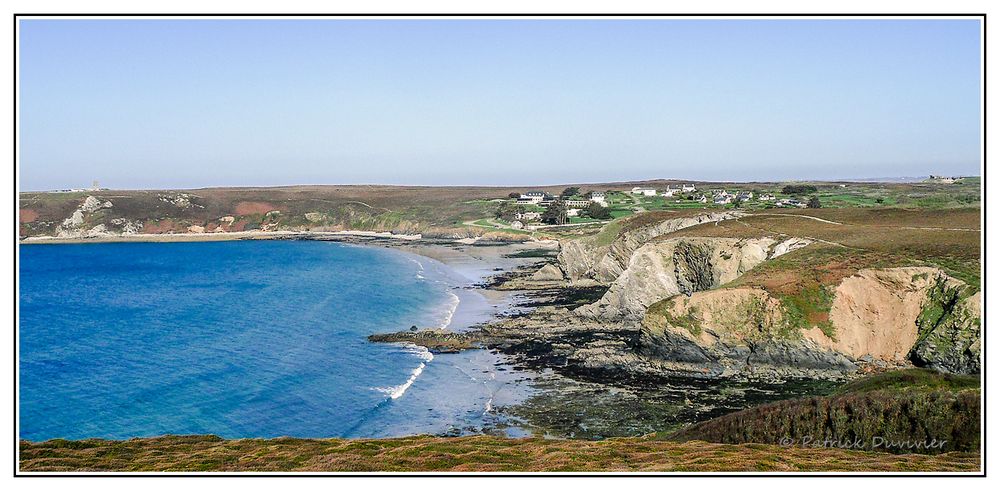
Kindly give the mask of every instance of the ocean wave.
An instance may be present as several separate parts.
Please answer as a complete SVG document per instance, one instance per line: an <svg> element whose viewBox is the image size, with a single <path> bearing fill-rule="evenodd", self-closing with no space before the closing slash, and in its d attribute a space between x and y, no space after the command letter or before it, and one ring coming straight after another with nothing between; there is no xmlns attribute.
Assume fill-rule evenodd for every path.
<svg viewBox="0 0 1000 491"><path fill-rule="evenodd" d="M389 387L377 387L373 389L388 395L390 399L397 399L405 394L405 393L421 374L428 363L433 360L434 356L430 351L423 347L410 344L407 348L407 352L414 354L422 361L416 368L411 371L410 376L407 381L400 385Z"/></svg>
<svg viewBox="0 0 1000 491"><path fill-rule="evenodd" d="M443 320L438 326L439 329L445 329L450 325L453 317L460 303L460 297L451 291L446 292L450 296L448 301Z"/></svg>

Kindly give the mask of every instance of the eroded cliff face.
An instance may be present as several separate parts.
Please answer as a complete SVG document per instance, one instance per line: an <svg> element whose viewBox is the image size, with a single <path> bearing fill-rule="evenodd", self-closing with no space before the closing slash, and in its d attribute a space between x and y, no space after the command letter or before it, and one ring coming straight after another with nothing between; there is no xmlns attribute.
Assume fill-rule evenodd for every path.
<svg viewBox="0 0 1000 491"><path fill-rule="evenodd" d="M633 252L621 274L613 281L608 291L600 301L577 310L580 315L606 319L633 320L642 319L648 307L658 301L678 294L691 295L696 292L712 289L731 281L768 259L810 243L801 239L787 239L782 241L769 237L753 239L717 238L681 238L649 242L639 247Z"/></svg>
<svg viewBox="0 0 1000 491"><path fill-rule="evenodd" d="M930 268L895 268L882 270L863 270L845 279L836 287L833 304L830 310L830 322L833 327L832 338L816 328L806 331L804 335L818 344L846 354L856 359L867 357L897 363L906 361L908 353L917 341L917 329L916 322L934 279L941 278L948 282L940 271Z"/></svg>
<svg viewBox="0 0 1000 491"><path fill-rule="evenodd" d="M949 276L939 269L924 267L909 267L873 270L863 270L838 284L830 315L833 331L831 338L815 328L805 332L805 336L820 345L846 354L856 359L873 359L897 363L909 361L917 365L958 373L978 373L980 369L980 312L981 294L973 291L963 282Z"/></svg>
<svg viewBox="0 0 1000 491"><path fill-rule="evenodd" d="M665 234L704 223L721 221L744 216L742 212L728 211L665 220L632 229L622 233L606 243L602 242L603 234L593 237L562 241L558 258L560 266L570 281L592 280L604 284L608 284L616 280L626 269L634 252L650 240ZM609 227L622 225L620 224L609 224Z"/></svg>
<svg viewBox="0 0 1000 491"><path fill-rule="evenodd" d="M861 271L841 281L834 290L828 321L821 327L802 326L800 320L790 316L781 301L760 288L727 288L698 292L690 296L678 295L653 304L642 321L643 339L640 350L647 356L708 366L723 376L766 372L779 375L820 376L854 371L859 363L875 362L890 365L914 364L956 373L978 373L980 356L979 292L970 295L967 285L934 268L910 267Z"/></svg>
<svg viewBox="0 0 1000 491"><path fill-rule="evenodd" d="M820 346L796 333L797 328L786 318L780 301L770 296L765 290L756 288L726 288L696 293L689 297L681 295L653 304L642 322L643 332L640 350L645 356L656 359L682 361L691 364L690 371L700 366L721 377L773 378L798 377L839 378L857 370L857 365L846 355Z"/></svg>

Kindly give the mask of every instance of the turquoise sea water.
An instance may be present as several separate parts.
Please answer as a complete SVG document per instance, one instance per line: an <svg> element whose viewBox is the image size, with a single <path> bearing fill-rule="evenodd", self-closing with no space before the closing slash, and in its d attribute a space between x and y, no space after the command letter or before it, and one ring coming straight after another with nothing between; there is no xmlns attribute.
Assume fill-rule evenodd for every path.
<svg viewBox="0 0 1000 491"><path fill-rule="evenodd" d="M525 389L495 355L483 351L433 356L421 348L369 343L365 337L371 333L448 324L456 303L455 283L442 263L388 249L306 241L241 241L194 243L130 243L20 246L19 341L19 437L33 441L54 438L122 438L168 434L214 434L224 437L355 437L474 431L504 423L495 409L523 398Z"/></svg>

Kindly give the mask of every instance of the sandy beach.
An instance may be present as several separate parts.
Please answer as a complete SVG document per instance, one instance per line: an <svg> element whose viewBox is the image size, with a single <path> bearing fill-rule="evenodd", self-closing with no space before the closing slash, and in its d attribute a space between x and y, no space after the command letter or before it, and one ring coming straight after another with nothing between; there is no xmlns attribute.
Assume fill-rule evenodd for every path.
<svg viewBox="0 0 1000 491"><path fill-rule="evenodd" d="M460 300L447 329L460 331L489 321L513 307L519 294L517 291L502 291L481 287L489 278L495 275L540 262L539 257L511 257L519 252L541 249L555 250L556 245L552 243L536 242L480 245L474 244L430 242L416 240L407 242L377 244L420 256L426 261L431 260L447 269L453 292Z"/></svg>
<svg viewBox="0 0 1000 491"><path fill-rule="evenodd" d="M310 239L332 239L348 237L401 240L405 241L422 239L420 235L395 234L387 232L357 231L353 230L332 232L266 231L255 230L242 232L181 233L147 234L142 233L122 235L99 235L87 237L69 237L39 236L23 238L19 242L27 244L60 243L96 243L119 242L191 242L241 240Z"/></svg>

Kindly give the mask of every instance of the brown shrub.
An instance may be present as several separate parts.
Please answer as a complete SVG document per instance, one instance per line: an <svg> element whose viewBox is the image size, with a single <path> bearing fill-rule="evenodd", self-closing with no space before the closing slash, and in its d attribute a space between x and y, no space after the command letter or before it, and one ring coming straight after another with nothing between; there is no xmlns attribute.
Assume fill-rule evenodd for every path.
<svg viewBox="0 0 1000 491"><path fill-rule="evenodd" d="M741 411L690 426L671 435L670 439L680 441L699 440L718 443L754 443L807 445L828 442L832 445L860 441L866 444L865 450L886 451L899 454L908 453L930 454L955 451L978 452L980 448L980 393L976 390L959 391L939 390L904 390L900 391L877 391L783 401ZM888 448L871 444L876 438L897 442L912 442L947 441L940 449L908 446Z"/></svg>
<svg viewBox="0 0 1000 491"><path fill-rule="evenodd" d="M234 211L236 215L251 215L258 214L262 215L274 210L283 211L278 207L268 202L256 201L243 201L236 204Z"/></svg>
<svg viewBox="0 0 1000 491"><path fill-rule="evenodd" d="M19 223L29 223L33 222L38 219L39 215L37 211L30 209L19 209Z"/></svg>

